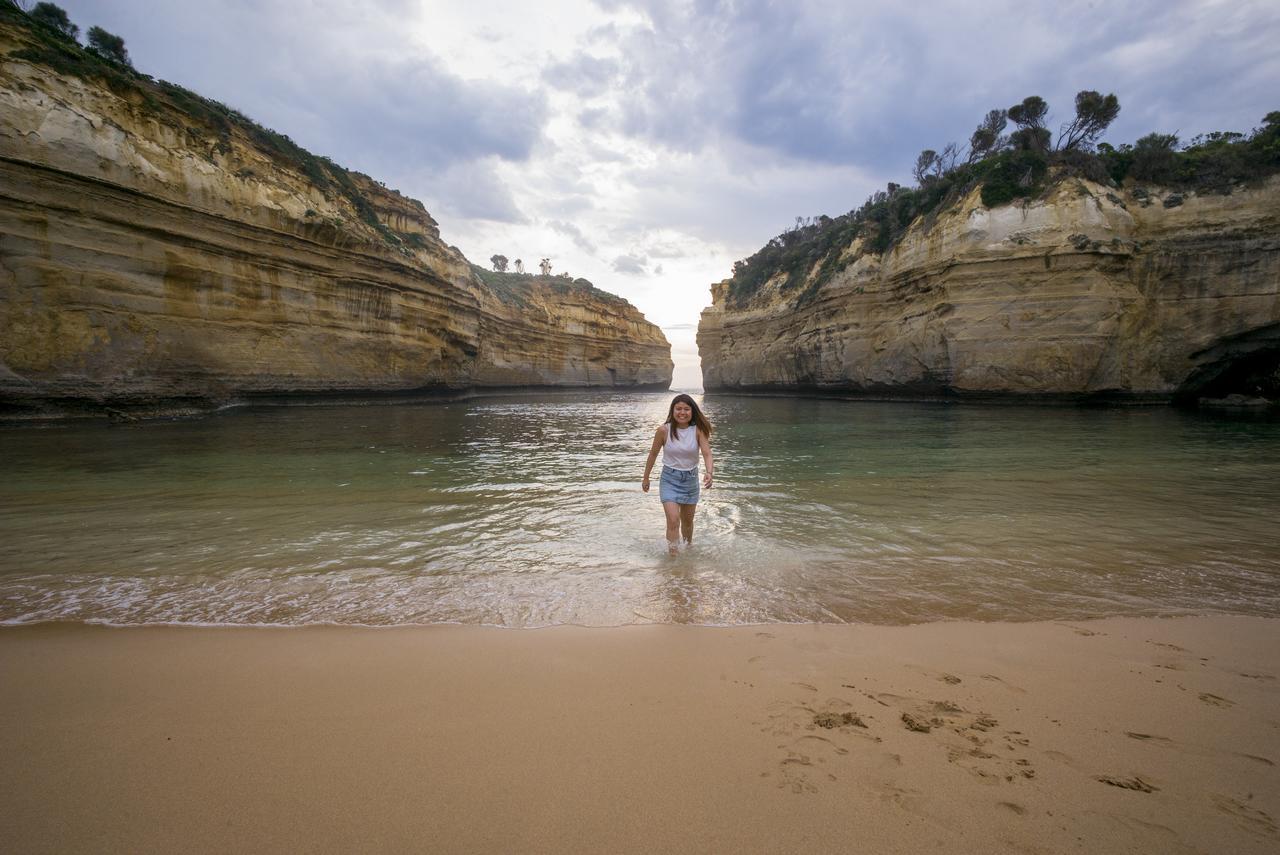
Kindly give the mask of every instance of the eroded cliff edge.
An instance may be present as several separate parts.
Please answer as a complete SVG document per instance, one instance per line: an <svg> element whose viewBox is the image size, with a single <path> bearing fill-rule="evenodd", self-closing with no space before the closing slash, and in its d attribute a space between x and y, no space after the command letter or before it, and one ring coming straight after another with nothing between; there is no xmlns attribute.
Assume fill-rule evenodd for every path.
<svg viewBox="0 0 1280 855"><path fill-rule="evenodd" d="M744 301L731 300L728 280L712 287L713 304L703 312L697 338L708 391L819 391L892 398L1011 397L1164 401L1225 394L1276 393L1280 378L1280 176L1224 194L1176 193L1153 187L1113 189L1077 177L1059 180L1038 198L993 208L984 207L977 188L933 217L918 219L891 251L876 255L856 239L842 251L845 267L816 289L783 289L781 273Z"/></svg>
<svg viewBox="0 0 1280 855"><path fill-rule="evenodd" d="M0 406L7 415L70 412L100 406L141 409L206 408L236 401L309 395L458 393L475 387L668 387L673 369L664 334L628 303L580 281L525 276L517 287L487 286L459 251L441 241L436 224L420 203L304 150L215 102L60 48L28 27L0 19Z"/></svg>

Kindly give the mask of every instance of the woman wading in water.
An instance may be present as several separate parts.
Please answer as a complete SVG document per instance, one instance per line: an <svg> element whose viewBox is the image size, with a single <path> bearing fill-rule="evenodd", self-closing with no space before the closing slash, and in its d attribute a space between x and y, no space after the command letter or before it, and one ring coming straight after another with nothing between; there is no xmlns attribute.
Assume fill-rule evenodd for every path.
<svg viewBox="0 0 1280 855"><path fill-rule="evenodd" d="M705 462L706 470L702 485L708 488L712 487L713 463L709 439L713 426L688 394L679 394L672 401L666 421L656 430L645 468L641 486L644 493L650 490L650 477L659 449L664 453L659 493L666 519L666 537L669 555L677 554L681 539L687 545L692 543L694 514L699 497L697 459L700 452Z"/></svg>

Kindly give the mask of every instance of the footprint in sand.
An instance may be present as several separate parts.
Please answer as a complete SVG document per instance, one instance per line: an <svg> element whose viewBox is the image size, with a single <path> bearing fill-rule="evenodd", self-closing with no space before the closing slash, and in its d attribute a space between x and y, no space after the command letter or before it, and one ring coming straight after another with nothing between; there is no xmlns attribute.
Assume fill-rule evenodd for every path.
<svg viewBox="0 0 1280 855"><path fill-rule="evenodd" d="M1277 837L1278 831L1276 823L1266 812L1251 806L1237 799L1219 794L1213 794L1211 798L1216 807L1220 810L1239 819L1241 827L1253 833L1270 838Z"/></svg>
<svg viewBox="0 0 1280 855"><path fill-rule="evenodd" d="M1000 727L996 718L984 713L970 714L953 701L945 699L928 701L882 695L907 704L898 704L902 726L906 729L920 734L927 734L945 750L948 762L959 766L987 783L993 784L1037 777L1031 761L1021 755L1031 742L1020 731L1010 730L999 733L990 732ZM992 752L991 745L996 738L1003 739L1005 754L998 755Z"/></svg>
<svg viewBox="0 0 1280 855"><path fill-rule="evenodd" d="M841 769L840 759L851 752L825 736L814 734L805 734L782 747L785 756L779 761L777 788L787 789L796 794L818 792L817 781L839 781L835 772Z"/></svg>
<svg viewBox="0 0 1280 855"><path fill-rule="evenodd" d="M1247 754L1239 754L1238 756L1257 762L1261 763L1267 766L1275 766L1274 762L1268 758L1257 755Z"/></svg>
<svg viewBox="0 0 1280 855"><path fill-rule="evenodd" d="M941 681L950 685L955 685L962 682L960 677L950 674L944 674L938 678Z"/></svg>
<svg viewBox="0 0 1280 855"><path fill-rule="evenodd" d="M1125 731L1126 735L1134 739L1142 741L1149 741L1161 743L1169 743L1173 742L1169 738L1153 735L1136 732L1131 732Z"/></svg>
<svg viewBox="0 0 1280 855"><path fill-rule="evenodd" d="M889 708L890 704L875 694L863 691L863 695L869 699L882 706Z"/></svg>
<svg viewBox="0 0 1280 855"><path fill-rule="evenodd" d="M1199 699L1203 702L1212 706L1227 708L1234 706L1235 702L1223 697L1210 693L1199 693Z"/></svg>
<svg viewBox="0 0 1280 855"><path fill-rule="evenodd" d="M850 710L841 713L829 712L819 712L814 714L813 724L824 729L831 729L845 727L857 727L865 729L869 727L860 716Z"/></svg>
<svg viewBox="0 0 1280 855"><path fill-rule="evenodd" d="M1027 811L1025 807L1011 802L1002 801L997 803L998 806L1009 810L1015 814L1020 816L1025 815Z"/></svg>
<svg viewBox="0 0 1280 855"><path fill-rule="evenodd" d="M1174 644L1162 642L1157 642L1148 640L1149 644L1182 653L1188 652L1187 649Z"/></svg>
<svg viewBox="0 0 1280 855"><path fill-rule="evenodd" d="M780 778L776 786L782 789L787 789L796 794L817 792L817 787L812 783L811 779L816 771L812 760L809 755L798 752L788 751L786 756L780 763Z"/></svg>
<svg viewBox="0 0 1280 855"><path fill-rule="evenodd" d="M902 809L915 812L920 811L921 797L921 791L913 789L901 787L891 782L879 782L871 787L883 802L892 803Z"/></svg>
<svg viewBox="0 0 1280 855"><path fill-rule="evenodd" d="M940 726L944 723L938 718L930 719L907 712L903 712L901 716L901 721L906 729L912 731L926 734L930 733L934 726Z"/></svg>
<svg viewBox="0 0 1280 855"><path fill-rule="evenodd" d="M982 679L999 683L1010 690L1024 695L1026 690L1008 683L998 676L991 674L981 674Z"/></svg>
<svg viewBox="0 0 1280 855"><path fill-rule="evenodd" d="M870 733L868 723L842 699L832 697L819 709L804 703L778 702L771 705L768 720L761 728L763 733L782 738L775 746L782 752L774 771L763 772L760 777L776 779L776 787L800 794L817 792L821 783L838 780L838 774L848 761L843 761L857 746L879 743L882 739ZM817 690L808 684L796 684L806 689Z"/></svg>
<svg viewBox="0 0 1280 855"><path fill-rule="evenodd" d="M775 635L767 632L756 632L755 635L758 638L769 639L773 639L777 637Z"/></svg>
<svg viewBox="0 0 1280 855"><path fill-rule="evenodd" d="M817 687L807 683L799 682L793 682L792 685L814 692L818 691Z"/></svg>
<svg viewBox="0 0 1280 855"><path fill-rule="evenodd" d="M1095 776L1095 780L1114 787L1145 793L1158 792L1159 788L1137 776L1127 778L1107 775Z"/></svg>

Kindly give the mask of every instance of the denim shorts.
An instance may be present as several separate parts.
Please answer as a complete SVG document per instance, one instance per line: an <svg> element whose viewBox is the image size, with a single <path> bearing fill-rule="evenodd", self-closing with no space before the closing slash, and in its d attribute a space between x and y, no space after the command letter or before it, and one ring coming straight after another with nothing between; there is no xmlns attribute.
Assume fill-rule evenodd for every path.
<svg viewBox="0 0 1280 855"><path fill-rule="evenodd" d="M662 502L673 502L689 505L695 504L699 501L700 487L697 469L685 471L664 466L661 475L659 495Z"/></svg>

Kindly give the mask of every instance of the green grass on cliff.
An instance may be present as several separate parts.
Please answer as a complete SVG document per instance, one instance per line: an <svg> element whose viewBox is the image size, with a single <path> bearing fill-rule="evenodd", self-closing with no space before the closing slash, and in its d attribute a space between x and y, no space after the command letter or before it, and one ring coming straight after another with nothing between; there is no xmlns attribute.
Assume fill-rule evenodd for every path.
<svg viewBox="0 0 1280 855"><path fill-rule="evenodd" d="M585 293L602 302L619 306L631 307L630 303L623 298L597 288L586 278L569 279L556 276L546 276L492 271L473 264L472 269L487 286L505 302L512 303L523 307L528 305L527 296L530 285L539 284L558 294Z"/></svg>
<svg viewBox="0 0 1280 855"><path fill-rule="evenodd" d="M64 76L71 76L103 86L151 116L185 130L192 148L205 148L207 158L231 152L231 139L236 133L276 163L300 173L321 190L344 198L350 203L359 219L379 234L384 241L400 250L407 240L381 223L371 202L356 187L350 172L326 157L314 155L286 136L259 124L233 108L173 83L154 79L130 67L114 63L39 24L9 3L0 2L0 25L14 33L14 40L26 46L11 51L6 56L42 66Z"/></svg>

